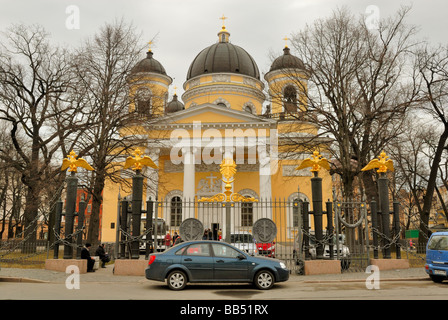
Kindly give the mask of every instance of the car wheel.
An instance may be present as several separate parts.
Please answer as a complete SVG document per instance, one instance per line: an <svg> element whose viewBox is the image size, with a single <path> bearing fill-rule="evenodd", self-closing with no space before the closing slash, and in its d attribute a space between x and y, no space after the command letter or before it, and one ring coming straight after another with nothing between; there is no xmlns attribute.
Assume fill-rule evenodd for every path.
<svg viewBox="0 0 448 320"><path fill-rule="evenodd" d="M446 278L441 276L430 275L431 280L436 283L439 283L444 282L442 281Z"/></svg>
<svg viewBox="0 0 448 320"><path fill-rule="evenodd" d="M262 270L257 273L254 279L254 283L257 288L261 290L267 290L272 288L274 284L275 280L274 276L271 271L266 270Z"/></svg>
<svg viewBox="0 0 448 320"><path fill-rule="evenodd" d="M187 283L187 278L185 273L179 270L175 270L170 273L167 278L167 283L168 287L172 290L180 290L184 289Z"/></svg>

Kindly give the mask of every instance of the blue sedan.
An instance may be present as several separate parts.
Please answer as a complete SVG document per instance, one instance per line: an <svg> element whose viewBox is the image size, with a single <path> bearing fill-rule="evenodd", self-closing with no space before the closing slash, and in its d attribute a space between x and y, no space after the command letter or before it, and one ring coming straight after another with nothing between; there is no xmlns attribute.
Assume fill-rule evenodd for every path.
<svg viewBox="0 0 448 320"><path fill-rule="evenodd" d="M180 290L184 289L188 282L192 283L207 282L244 282L253 283L259 289L264 290L272 288L275 282L287 281L289 278L289 271L284 263L276 259L251 256L226 243L215 241L198 240L186 242L176 245L162 253L155 253L150 255L148 265L145 271L146 279L164 282L166 278L168 287L173 290Z"/></svg>

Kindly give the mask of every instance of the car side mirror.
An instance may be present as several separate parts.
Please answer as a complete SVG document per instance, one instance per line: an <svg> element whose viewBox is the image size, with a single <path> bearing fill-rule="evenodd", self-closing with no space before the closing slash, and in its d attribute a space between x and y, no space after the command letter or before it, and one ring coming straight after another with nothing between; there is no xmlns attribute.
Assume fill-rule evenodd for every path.
<svg viewBox="0 0 448 320"><path fill-rule="evenodd" d="M242 260L246 259L246 256L241 254L236 257L240 260Z"/></svg>

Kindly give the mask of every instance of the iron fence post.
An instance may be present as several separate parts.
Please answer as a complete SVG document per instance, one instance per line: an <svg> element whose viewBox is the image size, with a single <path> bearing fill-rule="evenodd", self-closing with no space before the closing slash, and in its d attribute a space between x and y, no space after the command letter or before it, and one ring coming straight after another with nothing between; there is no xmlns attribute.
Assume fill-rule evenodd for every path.
<svg viewBox="0 0 448 320"><path fill-rule="evenodd" d="M373 245L374 259L378 259L379 255L378 252L378 221L377 202L373 199L372 198L371 205L371 211L372 231L372 237Z"/></svg>
<svg viewBox="0 0 448 320"><path fill-rule="evenodd" d="M128 205L128 201L124 200L121 203L121 217L120 222L121 234L120 255L120 259L125 259L126 257L126 242L127 238L126 234L127 230L127 225Z"/></svg>
<svg viewBox="0 0 448 320"><path fill-rule="evenodd" d="M316 259L323 259L323 253L324 249L323 240L323 235L322 212L322 178L318 177L316 171L314 176L311 180L313 208L314 223L315 227L316 247Z"/></svg>
<svg viewBox="0 0 448 320"><path fill-rule="evenodd" d="M75 212L76 208L77 188L78 180L76 176L75 177L75 172L71 172L71 175L67 179L67 190L66 203L65 226L65 240L66 244L64 246L64 254L63 259L73 259L73 249L72 245L73 241L74 219Z"/></svg>
<svg viewBox="0 0 448 320"><path fill-rule="evenodd" d="M56 204L55 215L56 213L55 226L54 231L57 239L55 239L54 254L53 258L58 260L59 253L60 235L61 221L63 213L62 212L63 204L61 199L59 199Z"/></svg>
<svg viewBox="0 0 448 320"><path fill-rule="evenodd" d="M388 180L384 173L380 173L380 177L378 180L378 189L380 200L380 209L383 229L382 232L384 234L383 239L384 243L383 256L384 259L391 259L390 240L390 217L389 201L388 184Z"/></svg>
<svg viewBox="0 0 448 320"><path fill-rule="evenodd" d="M400 223L399 216L400 205L398 201L394 201L393 206L393 221L394 235L394 239L396 236L397 241L399 241ZM397 259L401 259L401 252L399 244L396 244L396 257Z"/></svg>
<svg viewBox="0 0 448 320"><path fill-rule="evenodd" d="M141 174L140 170L136 170L136 172L133 178L132 207L132 236L136 237L140 236L141 212L142 203L143 185L143 177ZM139 259L139 239L133 239L131 243L131 259Z"/></svg>
<svg viewBox="0 0 448 320"><path fill-rule="evenodd" d="M81 259L82 235L83 223L84 225L85 210L87 205L84 199L84 194L83 194L79 203L78 212L78 220L77 233L78 231L77 238L77 252L76 259Z"/></svg>

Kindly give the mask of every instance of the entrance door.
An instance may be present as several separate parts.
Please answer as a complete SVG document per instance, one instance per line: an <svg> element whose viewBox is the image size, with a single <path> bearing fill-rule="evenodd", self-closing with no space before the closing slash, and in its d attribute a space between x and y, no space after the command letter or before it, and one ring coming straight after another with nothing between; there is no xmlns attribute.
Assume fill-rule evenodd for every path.
<svg viewBox="0 0 448 320"><path fill-rule="evenodd" d="M212 228L213 240L220 240L218 235L219 233L219 223L212 223Z"/></svg>

